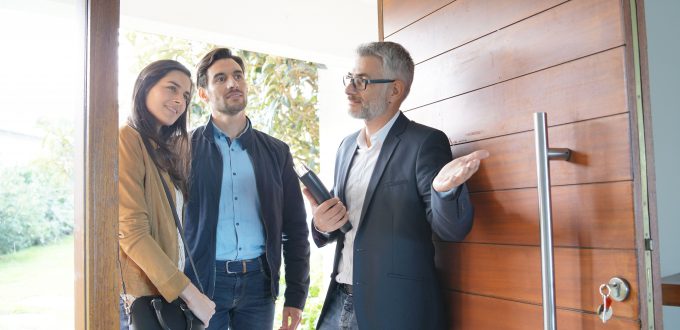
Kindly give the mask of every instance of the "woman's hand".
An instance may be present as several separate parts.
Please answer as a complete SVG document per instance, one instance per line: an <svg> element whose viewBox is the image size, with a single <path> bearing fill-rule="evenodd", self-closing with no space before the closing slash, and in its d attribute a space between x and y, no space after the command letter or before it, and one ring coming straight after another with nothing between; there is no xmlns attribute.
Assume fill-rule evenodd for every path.
<svg viewBox="0 0 680 330"><path fill-rule="evenodd" d="M208 328L210 319L215 314L215 303L199 291L193 283L189 283L180 294L180 296L185 302L194 315L200 319L206 328Z"/></svg>

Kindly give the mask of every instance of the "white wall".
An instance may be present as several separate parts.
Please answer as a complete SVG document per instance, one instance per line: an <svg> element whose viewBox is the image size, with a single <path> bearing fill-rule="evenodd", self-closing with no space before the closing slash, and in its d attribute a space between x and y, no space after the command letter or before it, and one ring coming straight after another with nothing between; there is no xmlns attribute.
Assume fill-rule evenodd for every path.
<svg viewBox="0 0 680 330"><path fill-rule="evenodd" d="M680 102L677 97L680 92L680 22L680 0L650 0L645 2L645 14L648 43L649 69L655 162L657 199L660 246L661 270L662 277L680 272L680 212L680 201L678 190L680 186L680 155L678 147L680 140ZM680 329L680 307L663 307L665 329Z"/></svg>
<svg viewBox="0 0 680 330"><path fill-rule="evenodd" d="M189 2L181 0L121 0L121 26L147 32L161 33L192 40L199 40L252 51L334 65L341 64L350 57L355 46L366 38L377 37L377 1L373 0L239 0L196 0Z"/></svg>

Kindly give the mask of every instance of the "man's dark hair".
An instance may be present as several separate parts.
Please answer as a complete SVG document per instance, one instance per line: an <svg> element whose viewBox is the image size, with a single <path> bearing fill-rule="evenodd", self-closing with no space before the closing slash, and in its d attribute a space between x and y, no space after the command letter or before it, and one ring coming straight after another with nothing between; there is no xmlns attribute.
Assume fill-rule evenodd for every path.
<svg viewBox="0 0 680 330"><path fill-rule="evenodd" d="M211 66L217 61L223 59L231 59L235 61L240 67L245 72L244 62L242 58L233 54L230 49L226 48L215 48L205 55L200 61L197 66L197 86L201 88L207 88L208 82L207 72L210 66Z"/></svg>

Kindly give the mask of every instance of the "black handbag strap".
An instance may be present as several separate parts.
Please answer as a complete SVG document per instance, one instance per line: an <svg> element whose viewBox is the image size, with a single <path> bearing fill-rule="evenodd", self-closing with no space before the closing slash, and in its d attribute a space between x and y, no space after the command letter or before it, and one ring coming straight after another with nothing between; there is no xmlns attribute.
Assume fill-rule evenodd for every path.
<svg viewBox="0 0 680 330"><path fill-rule="evenodd" d="M165 192L167 200L172 210L174 219L180 235L181 237L185 252L188 257L198 285L199 289L201 293L205 294L197 272L193 258L185 238L184 233L183 227L179 219L175 204L173 201L172 196L169 189L167 184L161 173L160 168L156 162L155 158L152 155L152 159L157 168L159 176ZM154 152L147 138L142 135L142 139L148 152L151 156L153 152Z"/></svg>

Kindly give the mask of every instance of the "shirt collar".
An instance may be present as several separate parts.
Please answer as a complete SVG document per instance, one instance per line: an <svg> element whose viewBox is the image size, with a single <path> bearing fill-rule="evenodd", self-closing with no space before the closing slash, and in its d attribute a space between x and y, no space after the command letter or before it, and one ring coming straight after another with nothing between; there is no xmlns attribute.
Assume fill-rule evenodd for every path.
<svg viewBox="0 0 680 330"><path fill-rule="evenodd" d="M218 126L213 123L212 124L212 119L211 117L210 121L213 128L213 134L214 138L218 139L223 136L224 136L230 144L232 142L228 135L221 130ZM247 136L250 131L251 125L249 118L246 118L246 125L243 130L234 140L235 141L239 141L243 140Z"/></svg>
<svg viewBox="0 0 680 330"><path fill-rule="evenodd" d="M401 113L401 111L397 111L391 119L381 128L375 133L370 137L371 143L371 147L378 145L382 145L388 134L390 130ZM359 148L362 149L368 148L366 141L366 129L364 126L360 131L358 136L356 142Z"/></svg>

